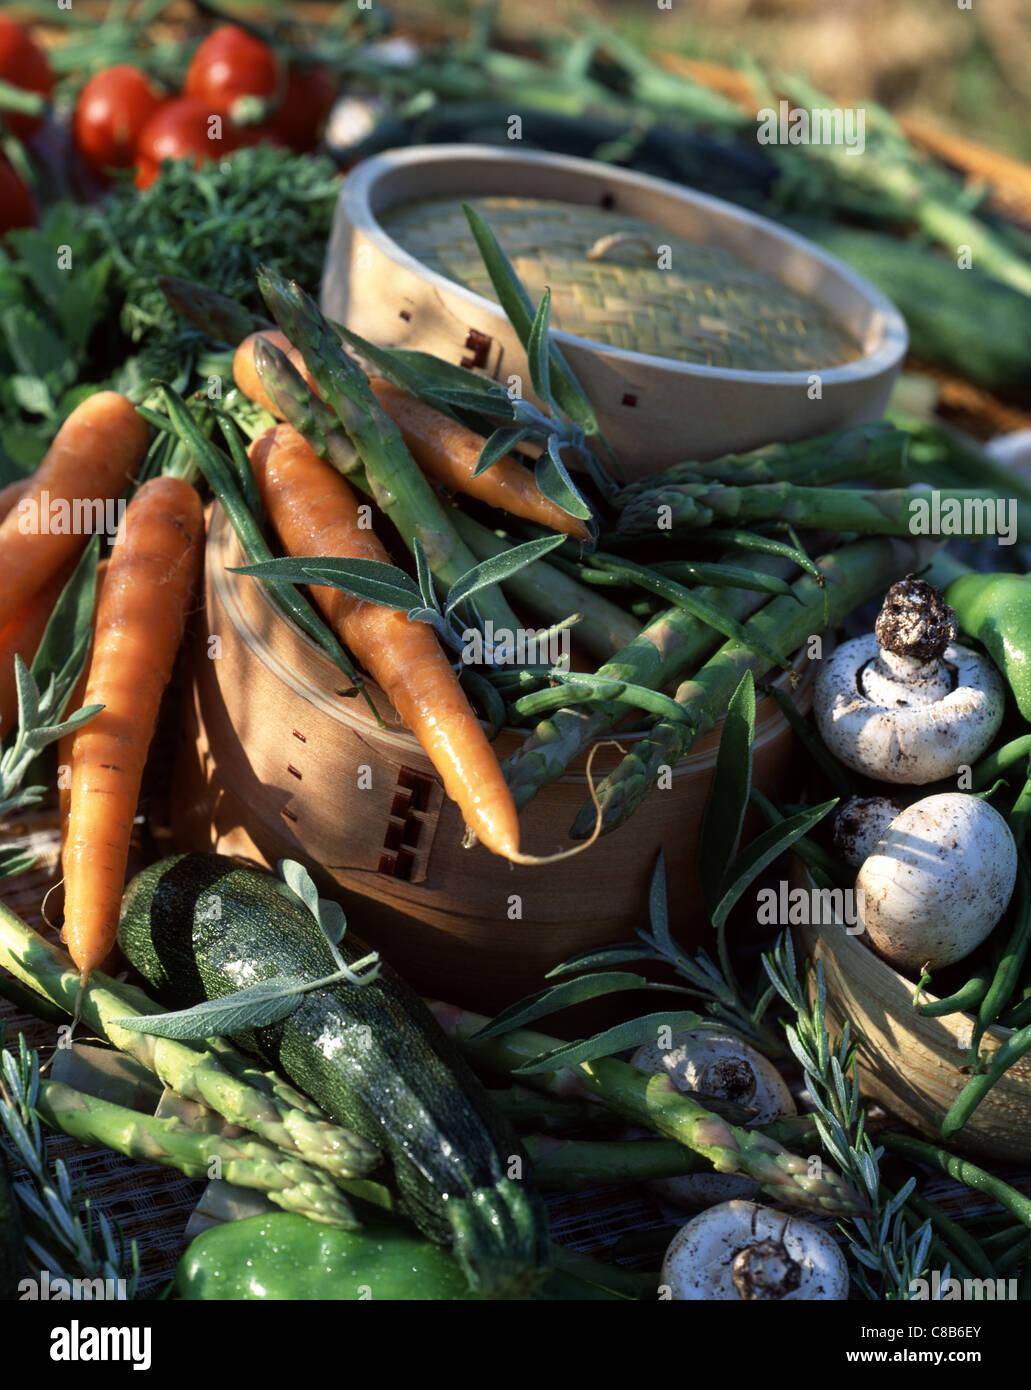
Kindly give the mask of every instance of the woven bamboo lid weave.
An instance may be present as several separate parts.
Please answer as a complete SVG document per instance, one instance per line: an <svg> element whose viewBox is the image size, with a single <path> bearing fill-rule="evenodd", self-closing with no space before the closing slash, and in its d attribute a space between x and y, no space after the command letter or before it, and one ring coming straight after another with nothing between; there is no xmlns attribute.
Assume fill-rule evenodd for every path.
<svg viewBox="0 0 1031 1390"><path fill-rule="evenodd" d="M747 370L804 370L837 365L861 356L860 344L819 303L720 247L693 240L640 218L589 205L516 197L490 197L469 199L494 232L535 303L549 286L553 325L598 342L682 361ZM434 270L488 298L493 295L491 281L473 240L460 199L429 199L407 204L383 216L383 227L404 249Z"/></svg>

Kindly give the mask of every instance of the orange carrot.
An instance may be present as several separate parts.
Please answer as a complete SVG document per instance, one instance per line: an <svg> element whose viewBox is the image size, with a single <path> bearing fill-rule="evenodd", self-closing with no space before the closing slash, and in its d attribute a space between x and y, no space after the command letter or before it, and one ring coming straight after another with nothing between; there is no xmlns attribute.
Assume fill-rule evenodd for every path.
<svg viewBox="0 0 1031 1390"><path fill-rule="evenodd" d="M233 372L235 382L244 395L280 420L285 418L269 396L254 364L254 348L258 337L263 338L284 353L303 378L306 384L315 394L319 394L313 379L307 369L301 354L281 331L272 329L251 334L240 343L234 355Z"/></svg>
<svg viewBox="0 0 1031 1390"><path fill-rule="evenodd" d="M321 586L311 586L311 594L336 632L387 695L405 724L413 732L440 775L447 793L458 805L470 829L491 851L511 858L518 853L519 828L515 806L494 753L432 629L420 621L409 622L404 613ZM284 424L267 431L251 445L250 457L267 512L287 554L297 556L339 556L390 562L388 554L370 530L360 527L357 498L345 480L315 454L300 434Z"/></svg>
<svg viewBox="0 0 1031 1390"><path fill-rule="evenodd" d="M502 457L477 478L473 474L484 442L484 438L385 380L370 377L370 386L383 411L400 427L405 443L420 469L441 485L553 530L583 540L591 534L585 523L562 510L540 492L531 470L509 454ZM268 395L254 364L254 344L261 336L283 351L316 395L318 391L300 353L280 331L270 330L250 335L239 346L234 357L234 378L242 393L280 419L284 417Z"/></svg>
<svg viewBox="0 0 1031 1390"><path fill-rule="evenodd" d="M17 503L28 488L31 481L30 477L15 480L0 490L0 523L14 509Z"/></svg>
<svg viewBox="0 0 1031 1390"><path fill-rule="evenodd" d="M133 822L145 763L162 696L171 675L200 570L204 526L202 506L196 491L182 479L159 476L141 487L127 509L123 539L114 547L101 594L84 703L105 706L98 715L75 734L71 759L71 800L65 853L65 917L63 937L83 979L104 960L115 940Z"/></svg>
<svg viewBox="0 0 1031 1390"><path fill-rule="evenodd" d="M17 688L15 676L15 655L20 656L27 666L31 664L51 615L64 586L74 569L74 562L69 562L26 602L16 615L0 632L0 738L4 737L17 720Z"/></svg>
<svg viewBox="0 0 1031 1390"><path fill-rule="evenodd" d="M479 477L473 475L484 441L481 436L385 380L371 378L370 384L378 402L385 412L399 427L410 452L423 471L440 484L510 513L581 540L589 539L590 531L584 522L568 514L541 493L530 470L511 455L504 455Z"/></svg>
<svg viewBox="0 0 1031 1390"><path fill-rule="evenodd" d="M144 458L149 440L149 427L124 396L105 390L83 400L63 424L20 501L0 525L0 628L6 625L30 597L48 581L54 573L83 549L89 531L94 528L98 507L119 497ZM77 516L75 503L93 503Z"/></svg>

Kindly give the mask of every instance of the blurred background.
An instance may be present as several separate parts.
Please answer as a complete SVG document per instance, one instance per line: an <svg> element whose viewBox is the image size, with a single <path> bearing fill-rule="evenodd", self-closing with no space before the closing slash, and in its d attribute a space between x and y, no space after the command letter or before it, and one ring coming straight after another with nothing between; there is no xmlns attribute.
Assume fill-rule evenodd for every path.
<svg viewBox="0 0 1031 1390"><path fill-rule="evenodd" d="M845 102L865 96L898 113L933 121L944 129L983 140L1018 157L1031 155L1027 116L1031 97L1031 0L971 0L971 9L960 9L955 0L671 0L671 9L660 10L654 0L501 0L484 6L476 0L427 0L389 5L374 0L367 14L419 36L462 35L492 14L499 39L517 48L577 35L592 21L602 21L644 48L739 65L748 61L801 74ZM186 0L164 7L160 22L169 25L234 14L338 23L341 9L354 19L357 7L323 0L259 4L223 0L216 6ZM2 1L3 12L34 19L53 43L64 37L56 0ZM77 16L110 17L110 0L74 0Z"/></svg>

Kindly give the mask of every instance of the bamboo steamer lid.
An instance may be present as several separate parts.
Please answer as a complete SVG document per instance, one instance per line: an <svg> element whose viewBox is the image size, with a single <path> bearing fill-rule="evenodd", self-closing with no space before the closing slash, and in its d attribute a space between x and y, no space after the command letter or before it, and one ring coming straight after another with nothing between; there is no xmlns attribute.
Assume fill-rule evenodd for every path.
<svg viewBox="0 0 1031 1390"><path fill-rule="evenodd" d="M907 347L906 325L898 311L874 286L821 248L767 219L671 183L590 160L472 145L438 145L389 151L356 165L343 183L321 282L320 305L328 317L378 345L426 352L509 384L518 377L520 393L538 405L521 341L477 271L474 258L450 242L460 202L490 199L503 217L505 200L517 200L515 217L531 240L510 248L534 295L550 280L557 308L553 339L595 409L602 433L629 480L648 476L677 461L745 451L774 439L792 442L881 417ZM770 363L771 343L792 351L812 345L820 317L825 330L837 325L851 342L835 365L748 368L726 364L731 360ZM398 241L388 226L394 216L414 218L411 235L428 239L422 255ZM672 265L658 269L655 246L671 246ZM518 210L528 199L537 206L533 219ZM440 200L453 204L440 221ZM737 282L726 278L736 262Z"/></svg>
<svg viewBox="0 0 1031 1390"><path fill-rule="evenodd" d="M817 301L720 247L703 244L644 219L588 205L519 197L469 198L468 202L489 224L534 302L550 290L553 326L601 343L681 361L753 371L813 369L841 364L862 355L859 342ZM493 296L492 284L465 217L461 199L426 199L397 208L383 217L383 226L400 245L430 268L485 297Z"/></svg>

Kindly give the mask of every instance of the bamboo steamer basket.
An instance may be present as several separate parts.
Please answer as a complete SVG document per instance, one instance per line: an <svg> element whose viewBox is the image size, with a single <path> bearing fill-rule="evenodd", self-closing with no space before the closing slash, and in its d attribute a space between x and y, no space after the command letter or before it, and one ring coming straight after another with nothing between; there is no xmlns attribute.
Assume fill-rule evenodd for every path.
<svg viewBox="0 0 1031 1390"><path fill-rule="evenodd" d="M827 1024L835 1038L847 1020L858 1045L857 1058L863 1091L930 1139L941 1142L940 1124L969 1078L963 1069L974 1022L972 1015L959 1013L936 1019L920 1015L911 1007L917 984L896 971L855 935L848 935L840 923L820 926L808 925L795 928L804 951L823 965L827 987ZM1031 1057L1024 1056L991 1089L963 1128L948 1140L948 1148L995 1161L1031 1162ZM984 1053L993 1053L1012 1035L1009 1029L991 1027L980 1044ZM810 891L816 885L798 859L793 860L791 882ZM936 997L925 992L928 1002Z"/></svg>
<svg viewBox="0 0 1031 1390"><path fill-rule="evenodd" d="M347 681L326 655L275 608L259 581L226 572L244 561L231 528L215 507L207 546L204 609L198 613L177 753L172 820L176 847L241 855L272 866L283 856L303 860L326 892L335 892L350 910L355 931L376 946L417 989L483 1009L495 1009L540 986L546 970L583 949L630 938L645 923L649 881L659 847L665 848L672 925L689 947L700 943L706 924L694 870L700 825L719 741L715 730L673 771L669 790L656 790L626 825L568 861L541 867L513 866L480 847L462 849L463 822L420 747L375 686L369 690L384 720L380 728L362 699L341 696ZM538 855L569 846L568 829L589 793L581 758L559 782L543 790L521 816L523 848ZM787 779L793 754L790 731L771 697L758 705L754 776L770 792ZM501 759L518 748L524 733L504 729L495 744ZM594 758L596 780L619 760L619 751L605 747ZM811 663L805 665L796 695L802 708L808 707Z"/></svg>
<svg viewBox="0 0 1031 1390"><path fill-rule="evenodd" d="M484 146L444 145L390 151L360 163L343 182L320 289L326 315L379 345L417 349L505 380L520 376L523 393L533 400L525 352L497 304L431 268L402 248L379 221L390 210L422 200L491 196L553 200L637 217L655 229L730 252L748 266L814 299L862 345L857 359L815 370L761 371L698 364L656 354L655 345L677 333L677 325L704 312L673 297L667 306L589 301L574 332L556 328L553 335L598 413L600 425L630 479L648 475L684 458L704 459L778 440L801 439L881 417L906 349L907 333L901 314L876 288L837 259L771 221L665 181L592 161L536 152L521 153ZM620 345L591 340L591 320L619 318Z"/></svg>

